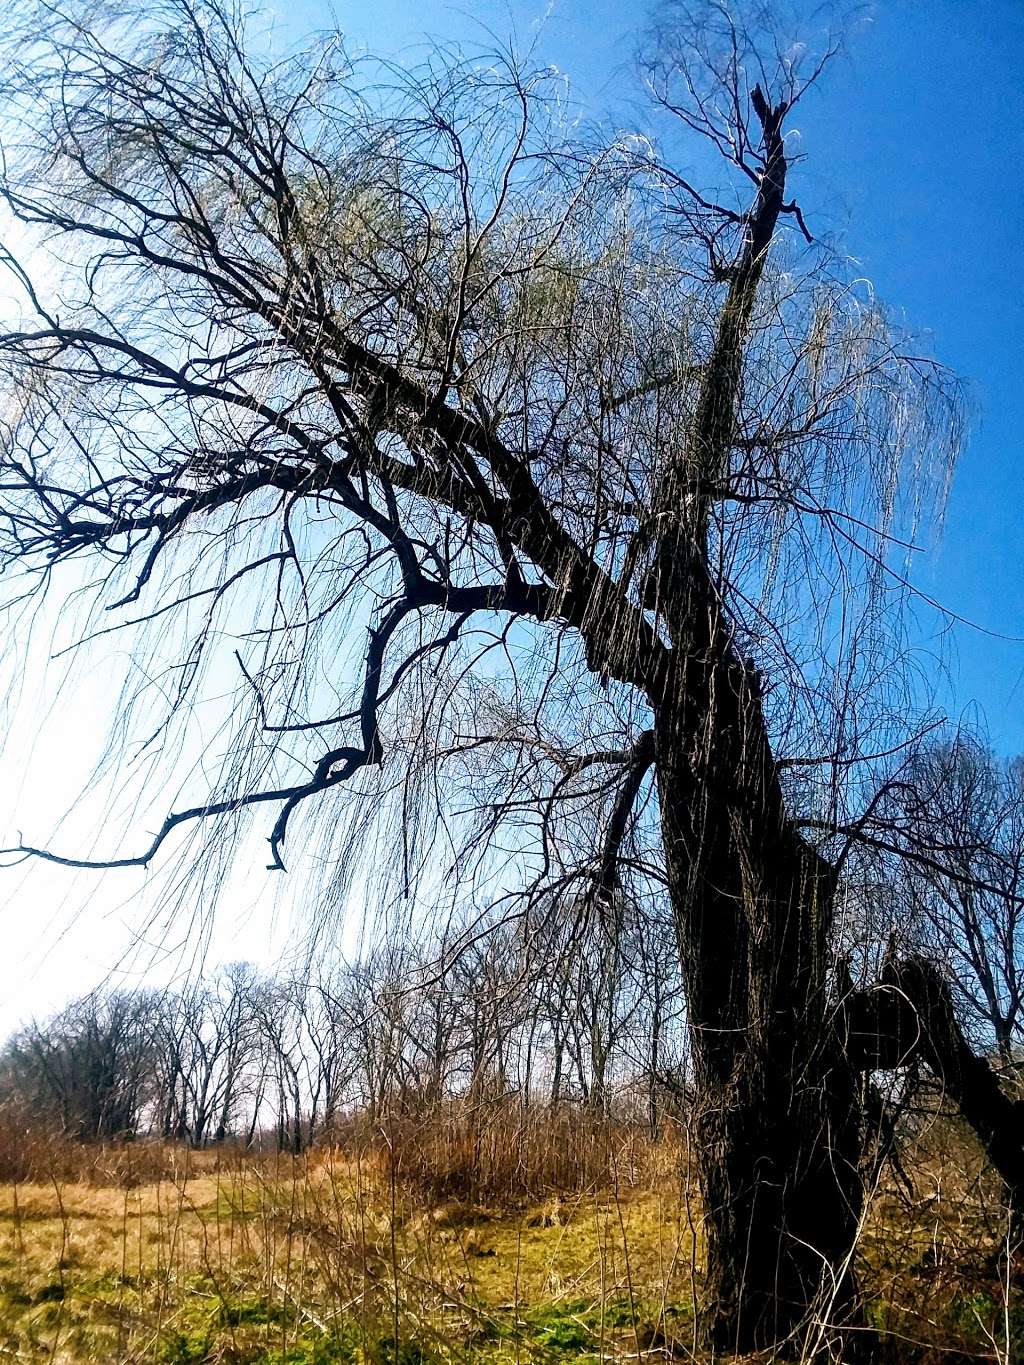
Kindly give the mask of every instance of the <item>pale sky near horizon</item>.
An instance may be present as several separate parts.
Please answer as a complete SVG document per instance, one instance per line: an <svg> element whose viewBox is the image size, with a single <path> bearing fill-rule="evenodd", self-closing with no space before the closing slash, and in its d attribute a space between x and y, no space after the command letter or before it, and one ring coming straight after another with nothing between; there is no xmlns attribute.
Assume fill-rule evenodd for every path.
<svg viewBox="0 0 1024 1365"><path fill-rule="evenodd" d="M971 384L977 415L951 492L943 535L916 569L916 585L964 618L1014 641L961 628L956 633L959 670L946 698L952 714L983 714L995 746L1006 755L1024 751L1024 511L1024 299L1019 264L1024 238L1024 95L1018 73L1024 56L1024 0L880 0L823 83L801 108L798 126L805 159L790 181L815 234L834 235L879 293L915 329L929 334L932 351ZM634 94L631 54L642 12L607 0L493 1L379 0L371 6L335 3L332 14L354 45L401 56L426 36L467 42L514 38L520 48L536 39L536 58L564 70L586 114L626 124ZM78 873L37 865L0 875L0 1037L28 1014L47 1012L114 970L154 896L153 880L138 872ZM11 713L0 759L0 833L44 842L89 775L105 736L119 660L100 654L76 679L73 690L55 698L55 674L41 670L50 648L41 637L28 655L24 639L6 641L6 654L28 658L24 696ZM287 879L264 872L264 845L257 836L219 909L208 949L209 961L247 958L267 967L299 940L293 893L302 883L302 859ZM145 941L124 981L170 974L190 957L183 923L163 944ZM332 21L321 0L270 4L283 45Z"/></svg>

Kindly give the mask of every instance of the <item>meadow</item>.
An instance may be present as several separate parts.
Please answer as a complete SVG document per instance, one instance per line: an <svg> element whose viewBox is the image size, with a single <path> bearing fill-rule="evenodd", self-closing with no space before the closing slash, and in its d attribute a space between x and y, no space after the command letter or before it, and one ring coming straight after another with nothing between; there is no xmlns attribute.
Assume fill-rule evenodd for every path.
<svg viewBox="0 0 1024 1365"><path fill-rule="evenodd" d="M427 1365L431 1362L513 1362L703 1360L694 1350L694 1304L700 1281L700 1219L682 1129L669 1127L657 1141L622 1125L554 1124L545 1140L545 1121L495 1132L455 1115L341 1140L298 1157L228 1148L198 1152L158 1141L84 1146L25 1135L19 1148L6 1133L8 1180L0 1188L0 1359L64 1362L158 1362L162 1365ZM958 1128L943 1118L922 1131L904 1153L904 1175L877 1190L856 1253L870 1324L879 1333L871 1358L895 1362L1020 1359L1021 1320L1004 1251L1005 1224L998 1196Z"/></svg>

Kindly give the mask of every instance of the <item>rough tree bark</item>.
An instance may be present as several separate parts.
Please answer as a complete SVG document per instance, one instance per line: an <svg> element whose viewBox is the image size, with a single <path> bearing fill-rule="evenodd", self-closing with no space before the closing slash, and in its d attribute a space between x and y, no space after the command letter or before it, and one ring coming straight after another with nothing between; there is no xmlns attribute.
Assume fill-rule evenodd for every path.
<svg viewBox="0 0 1024 1365"><path fill-rule="evenodd" d="M775 1344L798 1329L818 1302L841 1322L856 1305L849 1265L862 1199L859 1170L861 1132L857 1077L833 1033L826 978L826 948L832 901L830 870L781 825L767 838L743 788L735 745L719 734L704 780L696 780L682 756L686 746L669 721L659 730L659 770L667 860L688 999L697 1098L695 1146L701 1179L707 1249L704 1319L708 1338L719 1349L748 1350Z"/></svg>

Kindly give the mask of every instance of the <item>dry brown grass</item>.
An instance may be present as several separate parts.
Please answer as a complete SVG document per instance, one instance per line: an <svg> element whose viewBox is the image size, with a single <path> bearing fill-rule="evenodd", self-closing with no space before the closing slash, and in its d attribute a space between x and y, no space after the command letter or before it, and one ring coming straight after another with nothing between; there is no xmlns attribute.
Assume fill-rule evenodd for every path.
<svg viewBox="0 0 1024 1365"><path fill-rule="evenodd" d="M542 1309L542 1322L524 1324L540 1333L546 1358L558 1346L545 1341L551 1321L591 1315L601 1303L615 1306L616 1326L608 1329L609 1342L621 1335L621 1303L663 1304L689 1296L692 1245L682 1210L683 1184L669 1197L638 1191L552 1198L538 1205L489 1208L456 1200L430 1204L402 1189L376 1153L365 1157L328 1152L301 1159L222 1160L212 1170L188 1157L175 1179L121 1189L78 1181L9 1185L0 1190L0 1267L5 1310L0 1345L26 1358L99 1359L169 1359L174 1341L181 1360L220 1358L192 1321L198 1304L222 1325L230 1322L233 1305L266 1304L271 1321L250 1332L234 1327L231 1348L239 1358L263 1359L341 1321L377 1344L398 1332L439 1357L479 1335L473 1358L506 1358L506 1339L528 1307ZM568 1337L592 1330L581 1320Z"/></svg>
<svg viewBox="0 0 1024 1365"><path fill-rule="evenodd" d="M0 1105L0 1183L20 1182L84 1181L97 1186L112 1185L120 1188L176 1178L187 1156L181 1145L152 1139L124 1142L83 1143L41 1126L16 1106L9 1103ZM203 1161L217 1160L216 1155L202 1154ZM193 1162L200 1154L191 1154Z"/></svg>
<svg viewBox="0 0 1024 1365"><path fill-rule="evenodd" d="M0 1186L0 1358L31 1360L286 1365L424 1365L431 1361L511 1362L628 1359L698 1359L693 1352L693 1303L700 1249L699 1226L680 1133L627 1143L620 1128L580 1130L571 1149L591 1161L560 1189L553 1180L563 1128L547 1135L537 1152L517 1155L485 1131L475 1147L480 1165L467 1180L467 1116L463 1113L435 1126L406 1119L368 1141L299 1158L201 1153L166 1146L144 1157L160 1166L154 1179L139 1179L142 1157L94 1153L77 1171ZM872 1322L884 1332L876 1358L929 1365L948 1360L1013 1360L1015 1324L999 1253L1005 1229L998 1197L976 1156L954 1127L931 1128L909 1153L914 1191L880 1190L862 1239L860 1261Z"/></svg>
<svg viewBox="0 0 1024 1365"><path fill-rule="evenodd" d="M489 1102L452 1101L418 1115L414 1113L389 1118L375 1133L354 1134L357 1141L369 1139L395 1167L400 1182L430 1197L442 1198L453 1195L472 1201L512 1201L543 1198L551 1194L581 1193L606 1188L630 1188L651 1184L677 1173L684 1162L685 1136L677 1124L666 1124L656 1140L646 1127L627 1121L607 1118L577 1105L524 1107L501 1097Z"/></svg>

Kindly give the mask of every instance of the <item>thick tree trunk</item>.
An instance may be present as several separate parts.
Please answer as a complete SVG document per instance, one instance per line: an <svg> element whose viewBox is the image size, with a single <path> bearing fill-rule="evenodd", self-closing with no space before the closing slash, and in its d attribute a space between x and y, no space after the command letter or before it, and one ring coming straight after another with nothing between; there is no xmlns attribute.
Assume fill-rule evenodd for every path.
<svg viewBox="0 0 1024 1365"><path fill-rule="evenodd" d="M760 720L759 700L744 667L725 658L703 695L717 697L709 747L696 754L679 729L694 734L685 706L664 708L658 723L658 773L667 866L688 1002L695 1081L695 1149L702 1194L706 1250L703 1320L707 1344L724 1351L749 1351L790 1342L796 1354L820 1333L823 1320L841 1329L857 1316L856 1292L850 1262L862 1206L860 1163L862 1131L859 1078L847 1060L829 1008L826 974L833 889L832 870L780 820L781 803Z"/></svg>

